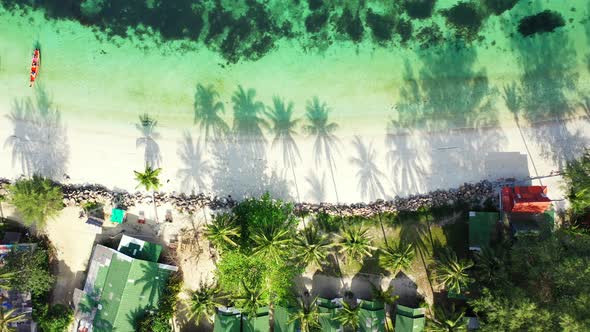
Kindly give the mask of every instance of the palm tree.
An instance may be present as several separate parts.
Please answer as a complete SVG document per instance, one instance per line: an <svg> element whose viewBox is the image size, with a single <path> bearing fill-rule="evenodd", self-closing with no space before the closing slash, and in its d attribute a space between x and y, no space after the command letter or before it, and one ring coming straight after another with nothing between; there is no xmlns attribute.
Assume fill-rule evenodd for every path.
<svg viewBox="0 0 590 332"><path fill-rule="evenodd" d="M428 332L462 332L467 331L467 325L464 318L465 312L457 313L453 311L449 312L443 309L435 308L434 312L435 314L432 320L428 320L425 330Z"/></svg>
<svg viewBox="0 0 590 332"><path fill-rule="evenodd" d="M197 84L194 104L194 123L199 125L201 132L204 132L204 141L208 142L210 138L210 131L213 131L214 137L218 137L228 132L229 128L220 115L225 112L223 103L216 100L219 96L218 92L214 89L213 85L204 86L200 84Z"/></svg>
<svg viewBox="0 0 590 332"><path fill-rule="evenodd" d="M136 179L138 182L137 188L144 187L146 191L152 190L153 199L155 214L155 219L158 223L157 207L156 202L156 190L158 190L161 184L158 177L161 171L161 168L154 169L147 164L143 173L136 171L134 171Z"/></svg>
<svg viewBox="0 0 590 332"><path fill-rule="evenodd" d="M3 212L2 203L6 201L7 199L5 195L1 195L0 193L0 222L3 222L4 220L4 216Z"/></svg>
<svg viewBox="0 0 590 332"><path fill-rule="evenodd" d="M189 320L194 319L195 323L198 325L204 317L209 323L212 323L216 312L217 307L221 306L220 300L223 298L220 288L214 284L208 284L202 281L201 282L198 290L194 291L190 294L190 298L186 302L186 310L188 314L187 316Z"/></svg>
<svg viewBox="0 0 590 332"><path fill-rule="evenodd" d="M304 126L304 130L310 135L315 136L314 151L316 165L319 165L324 158L329 167L335 192L337 204L339 199L336 186L333 168L334 168L334 160L333 153L338 151L338 139L333 133L338 127L337 123L331 122L330 123L328 118L330 110L325 103L321 103L317 97L314 97L312 101L307 103L306 108L306 116L308 124Z"/></svg>
<svg viewBox="0 0 590 332"><path fill-rule="evenodd" d="M322 328L319 320L321 315L318 309L317 302L317 297L313 298L308 304L303 298L298 297L297 300L298 305L297 310L290 315L288 323L291 324L299 322L299 327L301 332L307 332L316 331Z"/></svg>
<svg viewBox="0 0 590 332"><path fill-rule="evenodd" d="M471 280L467 271L467 270L473 266L473 262L466 260L459 260L456 255L452 250L447 250L442 256L435 266L435 271L436 277L440 284L448 290L460 294L469 284Z"/></svg>
<svg viewBox="0 0 590 332"><path fill-rule="evenodd" d="M188 131L184 133L183 145L178 150L179 156L185 167L178 170L177 174L180 179L183 190L193 192L197 190L203 191L205 184L202 177L210 172L210 165L203 157L204 152L199 141L194 143L191 135Z"/></svg>
<svg viewBox="0 0 590 332"><path fill-rule="evenodd" d="M301 230L294 243L295 249L295 259L302 262L307 265L314 264L319 267L325 262L329 250L332 245L326 234L320 233L318 229L312 225L311 225Z"/></svg>
<svg viewBox="0 0 590 332"><path fill-rule="evenodd" d="M393 275L396 275L399 271L403 270L407 270L411 265L415 255L415 251L412 244L403 244L401 242L394 246L386 246L380 249L379 262L380 266L385 269L392 271Z"/></svg>
<svg viewBox="0 0 590 332"><path fill-rule="evenodd" d="M373 296L375 301L383 303L385 307L386 320L390 320L385 324L386 330L390 330L390 325L392 325L391 313L391 309L396 300L400 297L393 294L394 290L394 285L389 285L387 289L384 290L381 285L377 286L371 284Z"/></svg>
<svg viewBox="0 0 590 332"><path fill-rule="evenodd" d="M290 230L288 228L266 227L267 228L257 229L251 236L251 238L254 243L253 250L254 255L258 255L267 258L276 262L285 256L289 246L292 242L292 238Z"/></svg>
<svg viewBox="0 0 590 332"><path fill-rule="evenodd" d="M385 196L385 191L379 179L385 177L385 173L381 172L375 162L376 158L376 152L371 143L367 147L359 136L354 136L353 143L356 149L357 157L353 157L349 158L349 162L357 167L358 187L364 199L374 200Z"/></svg>
<svg viewBox="0 0 590 332"><path fill-rule="evenodd" d="M248 141L252 140L251 146L252 152L256 158L263 157L265 141L262 128L268 126L265 120L259 116L264 112L264 106L262 102L255 100L256 93L254 89L250 89L244 90L242 86L238 86L238 90L234 94L232 98L234 114L234 120L233 129L236 134L242 137L242 141Z"/></svg>
<svg viewBox="0 0 590 332"><path fill-rule="evenodd" d="M295 185L298 201L301 201L294 168L298 160L301 160L300 154L296 143L293 136L297 134L295 130L296 125L300 122L300 119L293 119L293 103L289 102L286 106L285 102L278 97L273 97L273 108L269 107L268 110L267 115L270 121L270 128L274 136L272 143L272 148L275 148L277 144L281 144L283 155L283 163L285 167L291 169Z"/></svg>
<svg viewBox="0 0 590 332"><path fill-rule="evenodd" d="M342 235L337 235L341 238L339 242L340 248L339 253L344 255L349 260L361 261L366 257L372 257L372 251L376 249L376 248L372 246L372 239L369 233L369 229L360 227L349 227L342 230Z"/></svg>
<svg viewBox="0 0 590 332"><path fill-rule="evenodd" d="M240 235L240 228L236 223L233 215L226 213L218 215L208 224L205 227L204 235L217 250L221 250L223 248L227 248L238 247L236 242Z"/></svg>
<svg viewBox="0 0 590 332"><path fill-rule="evenodd" d="M159 167L161 160L160 150L159 146L156 141L161 136L156 131L157 121L149 116L148 114L144 114L139 116L139 123L135 126L140 132L142 136L136 139L136 147L145 146L144 155L145 163L149 166L155 168Z"/></svg>
<svg viewBox="0 0 590 332"><path fill-rule="evenodd" d="M8 332L15 331L17 330L9 326L12 324L20 321L25 317L24 313L19 314L15 314L15 313L17 309L11 309L5 312L3 307L0 306L0 332Z"/></svg>
<svg viewBox="0 0 590 332"><path fill-rule="evenodd" d="M259 287L253 288L248 287L242 280L243 291L242 294L235 299L236 304L241 311L249 317L254 317L257 315L258 309L267 305L268 304L265 297L264 291Z"/></svg>
<svg viewBox="0 0 590 332"><path fill-rule="evenodd" d="M341 324L343 328L347 328L353 331L357 331L360 325L360 319L359 312L361 307L360 304L352 305L346 301L342 301L342 308L339 309L335 315L335 319Z"/></svg>

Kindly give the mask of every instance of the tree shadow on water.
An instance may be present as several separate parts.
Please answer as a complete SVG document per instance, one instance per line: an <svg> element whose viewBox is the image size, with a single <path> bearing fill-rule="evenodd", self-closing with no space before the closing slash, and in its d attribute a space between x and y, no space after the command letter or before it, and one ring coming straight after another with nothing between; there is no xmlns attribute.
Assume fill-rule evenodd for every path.
<svg viewBox="0 0 590 332"><path fill-rule="evenodd" d="M181 182L181 191L186 192L204 191L206 186L205 184L205 180L210 171L210 166L207 160L203 159L204 150L202 147L200 141L195 143L191 134L186 130L183 135L183 138L178 149L178 153L179 157L182 162L184 167L178 170L177 175Z"/></svg>
<svg viewBox="0 0 590 332"><path fill-rule="evenodd" d="M160 148L156 140L160 138L160 134L156 132L157 120L151 117L147 114L139 115L139 122L135 126L137 130L141 133L141 137L136 139L136 148L143 147L144 149L144 156L145 164L153 168L157 168L160 166L161 160Z"/></svg>
<svg viewBox="0 0 590 332"><path fill-rule="evenodd" d="M567 160L573 158L583 151L583 146L589 142L578 130L569 128L566 120L576 113L574 102L580 93L577 88L578 76L576 69L577 60L576 51L568 32L562 28L550 33L536 34L529 37L519 37L511 39L513 48L521 71L520 79L511 92L519 102L516 107L508 107L515 115L516 121L523 120L529 123L531 127L524 130L524 139L531 138L539 145L542 157L552 161L558 168L563 168ZM532 5L536 9L542 9L541 3L537 1Z"/></svg>
<svg viewBox="0 0 590 332"><path fill-rule="evenodd" d="M376 200L378 198L386 198L385 190L380 180L385 177L385 174L381 171L376 163L377 153L371 142L368 146L359 136L355 136L352 142L356 151L356 157L349 157L349 162L358 168L357 169L358 190L359 189L363 198L372 201Z"/></svg>
<svg viewBox="0 0 590 332"><path fill-rule="evenodd" d="M36 174L51 178L55 180L61 180L66 173L69 154L69 145L67 141L66 128L61 119L61 114L53 105L51 99L42 85L36 85L35 90L35 99L27 98L20 100L14 100L12 112L8 116L13 126L13 133L5 140L5 146L12 148L12 161L13 167L18 163L23 174L28 176Z"/></svg>

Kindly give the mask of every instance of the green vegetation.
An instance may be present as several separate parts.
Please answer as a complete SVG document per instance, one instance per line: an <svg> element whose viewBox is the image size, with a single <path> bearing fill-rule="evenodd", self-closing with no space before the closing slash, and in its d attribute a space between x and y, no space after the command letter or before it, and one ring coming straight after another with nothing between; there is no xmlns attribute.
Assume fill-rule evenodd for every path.
<svg viewBox="0 0 590 332"><path fill-rule="evenodd" d="M30 291L34 297L43 295L51 289L55 280L49 271L49 261L47 251L43 249L37 249L33 251L20 250L11 252L6 256L4 270L19 276L16 278L11 278L9 282L10 288L19 291Z"/></svg>
<svg viewBox="0 0 590 332"><path fill-rule="evenodd" d="M590 236L585 234L572 234L565 230L559 230L552 236L543 240L533 237L520 238L507 252L500 249L496 250L497 255L491 252L486 255L498 258L494 260L484 259L478 261L474 275L477 283L472 289L479 289L477 296L469 302L481 319L482 331L585 331L590 329L590 308L587 304L589 300L590 285L587 281L590 276L590 271L587 267L590 263Z"/></svg>
<svg viewBox="0 0 590 332"><path fill-rule="evenodd" d="M199 289L191 293L190 297L186 302L187 319L193 319L198 325L204 317L209 323L213 323L216 310L221 304L220 300L223 298L219 287L215 284L209 284L201 282Z"/></svg>
<svg viewBox="0 0 590 332"><path fill-rule="evenodd" d="M21 179L16 181L10 188L10 203L15 207L22 217L23 221L28 225L35 224L39 230L43 228L48 219L56 217L63 207L63 196L60 187L56 186L48 179L36 175L29 179Z"/></svg>
<svg viewBox="0 0 590 332"><path fill-rule="evenodd" d="M143 187L147 191L152 190L153 195L152 196L152 200L154 205L154 209L156 222L158 221L157 209L155 193L159 188L161 184L158 177L161 171L161 168L157 168L155 169L150 166L146 165L145 169L143 173L134 170L135 177L138 184L136 188Z"/></svg>
<svg viewBox="0 0 590 332"><path fill-rule="evenodd" d="M317 297L308 302L301 298L297 298L297 306L295 312L292 313L289 318L289 323L299 322L301 332L308 332L320 330L321 326L319 321L320 317L319 310L317 304Z"/></svg>
<svg viewBox="0 0 590 332"><path fill-rule="evenodd" d="M158 310L154 312L148 312L145 316L138 319L136 323L137 329L138 332L169 332L173 331L171 324L171 322L175 312L178 300L178 295L182 289L182 275L179 273L175 273L169 277L168 282L164 291L159 300Z"/></svg>
<svg viewBox="0 0 590 332"><path fill-rule="evenodd" d="M564 175L568 192L568 198L570 201L575 221L582 218L590 212L590 150L586 150L581 156L580 158L572 161L567 164L565 173Z"/></svg>
<svg viewBox="0 0 590 332"><path fill-rule="evenodd" d="M359 312L361 307L360 304L352 304L346 301L342 301L342 307L337 311L335 319L339 322L346 331L357 331L360 325L360 319Z"/></svg>
<svg viewBox="0 0 590 332"><path fill-rule="evenodd" d="M26 315L22 314L15 314L16 308L5 311L3 307L0 307L0 332L10 332L15 330L9 326L11 325L9 324L14 323L19 321Z"/></svg>
<svg viewBox="0 0 590 332"><path fill-rule="evenodd" d="M65 305L59 304L54 305L50 306L46 304L40 309L41 313L37 313L37 321L40 327L43 332L66 332L73 320L73 310ZM37 307L35 310L39 310Z"/></svg>

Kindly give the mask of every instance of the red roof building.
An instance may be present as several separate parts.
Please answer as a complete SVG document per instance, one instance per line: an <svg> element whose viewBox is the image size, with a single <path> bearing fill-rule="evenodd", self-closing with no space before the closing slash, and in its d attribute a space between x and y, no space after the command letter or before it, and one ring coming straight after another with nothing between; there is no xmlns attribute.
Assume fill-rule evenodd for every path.
<svg viewBox="0 0 590 332"><path fill-rule="evenodd" d="M531 213L535 214L542 213L549 209L552 201L546 196L547 192L547 186L526 186L524 187L504 187L502 190L502 204L504 212L523 213Z"/></svg>

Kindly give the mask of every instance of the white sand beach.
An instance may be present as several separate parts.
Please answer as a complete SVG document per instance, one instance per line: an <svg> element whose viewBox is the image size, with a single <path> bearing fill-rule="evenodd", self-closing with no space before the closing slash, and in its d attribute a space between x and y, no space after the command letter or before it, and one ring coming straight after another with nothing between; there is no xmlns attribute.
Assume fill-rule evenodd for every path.
<svg viewBox="0 0 590 332"><path fill-rule="evenodd" d="M114 189L137 190L132 170L142 170L148 154L157 154L162 173L163 191L203 192L240 198L268 191L279 197L295 200L337 202L357 202L408 195L459 186L465 182L512 177L544 176L563 168L567 160L576 156L590 140L587 115L579 104L590 90L586 59L588 44L581 25L566 26L561 33L527 40L527 49L515 50L503 29L498 29L494 49L479 43L457 52L376 49L337 44L322 53L305 53L286 43L258 61L225 66L217 55L205 49L177 54L145 41L150 52L137 48L135 42L116 38L110 42L97 40L90 29L68 20L48 21L37 11L20 16L0 11L0 143L0 175L11 179L37 172L67 183L98 183ZM272 146L272 134L265 130L267 144L262 155L250 155L242 142L229 141L196 145L203 133L192 123L195 85L212 83L225 107L224 119L232 127L232 95L239 85L256 91L255 99L269 106L275 95L294 102L294 115L301 120L294 138L301 157L292 171L284 163L280 146ZM317 96L330 107L329 120L336 123L333 174L327 162L316 163L313 138L302 131L306 102ZM506 87L518 82L526 100L545 98L556 121L549 121L530 110L520 112L521 132L504 102ZM28 88L26 72L33 40L41 41L43 52L41 74L36 88ZM142 133L134 126L145 112L158 122L150 152L136 143ZM391 121L407 116L417 127L397 126L393 135L388 135ZM563 198L556 178L541 180L550 186L549 195L556 200ZM441 115L403 112L406 106L441 109ZM540 84L522 81L529 72L539 76ZM502 25L503 17L492 17L489 25ZM48 109L60 111L59 120L44 112ZM33 114L42 118L26 117L27 99ZM414 83L419 88L410 99L407 95ZM557 54L537 53L538 45ZM581 20L585 10L570 13ZM446 72L451 65L459 66L455 72ZM543 99L533 106L543 109Z"/></svg>

